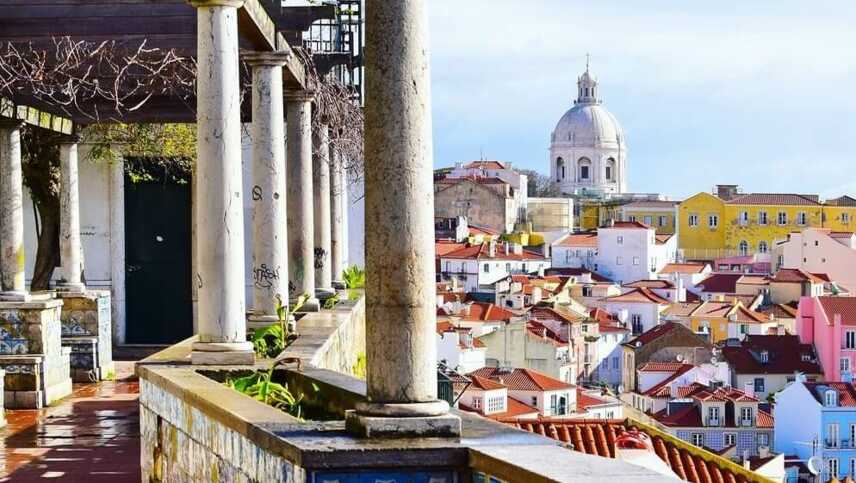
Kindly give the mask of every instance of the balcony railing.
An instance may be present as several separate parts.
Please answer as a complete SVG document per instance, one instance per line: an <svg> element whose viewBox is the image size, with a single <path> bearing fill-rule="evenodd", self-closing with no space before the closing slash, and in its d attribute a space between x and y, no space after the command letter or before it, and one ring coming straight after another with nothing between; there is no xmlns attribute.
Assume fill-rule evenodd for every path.
<svg viewBox="0 0 856 483"><path fill-rule="evenodd" d="M832 439L826 439L824 442L824 449L856 449L856 441L849 439L842 439L838 440Z"/></svg>

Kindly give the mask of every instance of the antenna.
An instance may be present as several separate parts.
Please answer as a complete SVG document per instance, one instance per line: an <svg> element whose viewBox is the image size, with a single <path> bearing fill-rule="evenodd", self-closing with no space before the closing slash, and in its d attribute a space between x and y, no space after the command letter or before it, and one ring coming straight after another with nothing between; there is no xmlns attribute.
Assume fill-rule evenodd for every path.
<svg viewBox="0 0 856 483"><path fill-rule="evenodd" d="M590 53L586 53L586 72L589 72L591 56Z"/></svg>

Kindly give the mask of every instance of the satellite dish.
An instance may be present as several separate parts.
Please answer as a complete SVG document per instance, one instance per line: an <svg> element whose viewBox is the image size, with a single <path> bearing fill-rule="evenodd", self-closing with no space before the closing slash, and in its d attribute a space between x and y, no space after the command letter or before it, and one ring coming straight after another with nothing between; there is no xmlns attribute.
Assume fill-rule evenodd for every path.
<svg viewBox="0 0 856 483"><path fill-rule="evenodd" d="M717 358L714 356L715 357L711 357L710 362L712 364L717 364L718 362Z"/></svg>
<svg viewBox="0 0 856 483"><path fill-rule="evenodd" d="M683 362L684 360L684 358L682 354L678 354L676 357L677 362Z"/></svg>
<svg viewBox="0 0 856 483"><path fill-rule="evenodd" d="M814 475L818 475L821 473L823 465L823 459L819 456L812 456L807 463L807 467L810 473Z"/></svg>

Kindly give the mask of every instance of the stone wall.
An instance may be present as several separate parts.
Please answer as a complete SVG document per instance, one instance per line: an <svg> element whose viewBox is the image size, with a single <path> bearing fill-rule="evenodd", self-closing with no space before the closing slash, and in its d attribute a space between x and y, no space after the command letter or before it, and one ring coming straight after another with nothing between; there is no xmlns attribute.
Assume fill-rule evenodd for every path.
<svg viewBox="0 0 856 483"><path fill-rule="evenodd" d="M112 357L112 330L110 293L106 291L89 291L85 294L69 296L61 295L63 302L61 318L63 345L71 348L71 364L72 378L77 382L87 382L106 379L114 372Z"/></svg>

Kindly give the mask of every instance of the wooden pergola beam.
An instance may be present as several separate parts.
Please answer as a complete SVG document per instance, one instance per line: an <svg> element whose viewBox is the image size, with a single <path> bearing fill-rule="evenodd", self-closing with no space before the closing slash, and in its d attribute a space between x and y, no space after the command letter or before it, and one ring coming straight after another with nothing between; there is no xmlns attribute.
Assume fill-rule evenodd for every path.
<svg viewBox="0 0 856 483"><path fill-rule="evenodd" d="M0 118L17 119L29 125L38 127L61 134L72 135L76 126L71 119L48 112L31 106L16 104L11 100L0 96Z"/></svg>

